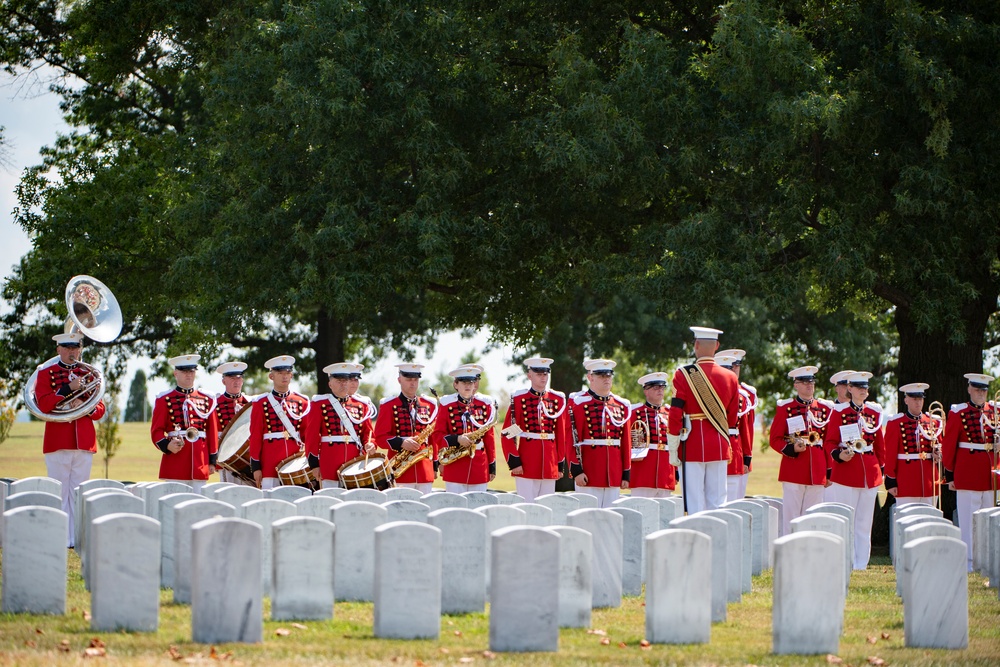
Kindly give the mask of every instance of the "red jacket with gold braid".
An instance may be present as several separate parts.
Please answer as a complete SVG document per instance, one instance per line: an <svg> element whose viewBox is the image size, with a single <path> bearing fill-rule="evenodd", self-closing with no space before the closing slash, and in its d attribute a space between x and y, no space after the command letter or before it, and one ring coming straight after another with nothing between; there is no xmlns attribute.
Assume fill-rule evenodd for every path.
<svg viewBox="0 0 1000 667"><path fill-rule="evenodd" d="M738 388L739 401L738 406L737 429L739 431L738 448L734 446L733 455L727 467L727 476L747 475L750 471L750 460L752 456L753 434L755 415L756 389L741 383Z"/></svg>
<svg viewBox="0 0 1000 667"><path fill-rule="evenodd" d="M956 489L970 491L990 491L992 487L990 476L990 469L997 456L997 452L988 451L987 447L993 447L994 431L988 427L984 433L980 417L985 411L990 419L998 408L991 401L982 407L967 403L952 405L946 423L942 452L943 462L947 481L954 481Z"/></svg>
<svg viewBox="0 0 1000 667"><path fill-rule="evenodd" d="M224 392L216 397L217 402L216 411L219 433L222 434L228 426L235 418L250 402L248 398L242 393L236 396Z"/></svg>
<svg viewBox="0 0 1000 667"><path fill-rule="evenodd" d="M485 425L490 418L496 414L496 406L491 397L478 393L473 396L468 403L463 402L457 393L446 395L440 399L441 406L432 435L435 449L435 457L439 458L440 452L444 447L458 445L457 435L472 432ZM476 447L473 457L464 457L448 465L441 466L440 470L443 479L447 482L466 484L483 484L489 482L489 475L494 474L496 470L495 455L495 428L489 428Z"/></svg>
<svg viewBox="0 0 1000 667"><path fill-rule="evenodd" d="M918 419L923 420L925 430L930 430L933 425L928 422L929 417L922 413L917 419L905 411L890 418L885 427L885 461L884 472L886 489L897 488L897 497L930 497L936 494L935 484L938 480L937 466L933 459L933 443L921 434L918 428Z"/></svg>
<svg viewBox="0 0 1000 667"><path fill-rule="evenodd" d="M523 470L522 477L526 479L558 479L560 475L559 464L566 459L567 442L571 439L569 431L569 416L565 394L554 390L547 390L542 394L529 388L516 391L511 397L511 404L504 421L504 430L515 422L523 431L517 439L501 435L501 443L508 467L512 469L521 466Z"/></svg>
<svg viewBox="0 0 1000 667"><path fill-rule="evenodd" d="M583 473L587 474L587 487L620 487L622 482L630 480L631 456L631 437L628 423L631 413L631 404L613 393L603 397L588 390L571 395L569 409L571 413L570 418L576 434L582 461L578 459L576 448L570 448L571 476L576 477Z"/></svg>
<svg viewBox="0 0 1000 667"><path fill-rule="evenodd" d="M835 404L833 413L827 426L824 446L832 461L831 481L840 485L857 488L874 488L880 486L883 480L881 469L885 459L884 436L880 425L881 417L881 409L876 403L868 402L859 409L850 402ZM840 426L859 424L859 429L867 451L856 453L850 461L840 461L840 453L842 440ZM875 431L870 433L864 430L859 423L862 415L865 421Z"/></svg>
<svg viewBox="0 0 1000 667"><path fill-rule="evenodd" d="M248 450L251 460L251 471L261 470L263 478L277 478L277 466L285 459L301 450L301 446L292 433L288 432L271 402L276 401L283 409L291 425L302 440L305 419L310 411L310 402L308 398L295 392L277 393L272 391L255 399L251 405L251 417Z"/></svg>
<svg viewBox="0 0 1000 667"><path fill-rule="evenodd" d="M163 452L159 473L160 479L193 480L207 480L210 473L209 466L215 466L218 443L218 428L214 397L195 389L176 388L159 395L155 400L151 424L151 440ZM181 438L183 446L179 452L171 453L167 448L169 441L175 437ZM199 438L192 442L185 439L184 431L192 427L199 431Z"/></svg>
<svg viewBox="0 0 1000 667"><path fill-rule="evenodd" d="M388 450L391 460L401 449L404 438L414 437L427 427L432 419L436 417L437 403L416 395L412 401L406 398L403 394L382 399L380 406L380 417L376 422L374 429L374 440L377 447ZM401 483L425 483L434 481L434 458L432 441L429 436L424 445L431 448L431 455L414 464L395 480Z"/></svg>
<svg viewBox="0 0 1000 667"><path fill-rule="evenodd" d="M737 428L739 405L738 379L734 373L717 365L712 357L704 357L697 360L696 364L716 392L726 413L728 436L722 435L705 416L681 368L676 371L673 380L674 393L669 412L669 432L673 435L680 435L684 416L688 415L691 421L690 432L680 448L680 459L692 462L729 461L738 444L739 432Z"/></svg>
<svg viewBox="0 0 1000 667"><path fill-rule="evenodd" d="M334 481L339 479L338 470L346 462L363 454L363 449L359 449L357 442L339 416L332 402L336 399L342 405L355 434L363 447L372 440L373 430L371 417L375 410L370 401L364 400L354 395L338 398L332 394L313 396L312 407L305 426L305 443L311 469L319 468L322 480Z"/></svg>
<svg viewBox="0 0 1000 667"><path fill-rule="evenodd" d="M649 447L644 458L631 461L629 476L629 487L634 488L675 489L676 485L675 468L669 462L669 451L667 450L668 418L669 409L665 406L655 407L646 402L641 404L634 404L628 427L631 433L632 425L639 421L644 422L648 428L649 438Z"/></svg>
<svg viewBox="0 0 1000 667"><path fill-rule="evenodd" d="M797 397L778 401L769 433L769 447L782 455L778 478L780 482L806 485L821 486L825 485L832 463L824 447L825 434L829 426L828 421L833 411L833 403L815 398L807 404ZM798 433L804 439L809 432L818 434L817 444L808 446L806 451L798 453L794 451L794 446L785 439L790 433L787 421L796 417L801 417L806 430ZM828 424L822 427L817 427L814 422ZM808 412L813 416L810 420Z"/></svg>
<svg viewBox="0 0 1000 667"><path fill-rule="evenodd" d="M94 422L100 419L106 412L106 405L101 400L90 414L69 422L46 422L43 441L43 453L47 454L64 449L87 451L93 453L97 451ZM43 413L50 413L63 398L71 393L69 386L71 375L78 376L85 374L77 365L67 366L58 360L39 369L34 388L36 404Z"/></svg>

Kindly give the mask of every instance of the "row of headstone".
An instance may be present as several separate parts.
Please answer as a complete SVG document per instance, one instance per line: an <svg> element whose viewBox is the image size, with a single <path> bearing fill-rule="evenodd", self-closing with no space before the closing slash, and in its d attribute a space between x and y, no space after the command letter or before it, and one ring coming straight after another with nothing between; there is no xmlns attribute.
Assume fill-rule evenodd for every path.
<svg viewBox="0 0 1000 667"><path fill-rule="evenodd" d="M988 579L988 585L993 588L997 588L1000 581L1000 507L989 507L975 511L972 516L972 571L980 573Z"/></svg>

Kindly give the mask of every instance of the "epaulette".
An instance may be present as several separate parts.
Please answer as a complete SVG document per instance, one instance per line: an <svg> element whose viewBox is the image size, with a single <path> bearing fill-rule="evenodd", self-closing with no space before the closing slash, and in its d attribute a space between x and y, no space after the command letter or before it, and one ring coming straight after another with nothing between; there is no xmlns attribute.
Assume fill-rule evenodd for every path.
<svg viewBox="0 0 1000 667"><path fill-rule="evenodd" d="M452 393L454 394L449 394L444 396L440 398L440 403L442 406L449 405L457 401L459 397L457 393Z"/></svg>
<svg viewBox="0 0 1000 667"><path fill-rule="evenodd" d="M866 401L865 406L870 408L880 413L884 411L881 405L875 402L871 401Z"/></svg>
<svg viewBox="0 0 1000 667"><path fill-rule="evenodd" d="M492 397L487 395L476 392L472 398L488 404L494 404L496 403Z"/></svg>
<svg viewBox="0 0 1000 667"><path fill-rule="evenodd" d="M903 417L904 413L900 412L888 418L886 423L892 422L897 420Z"/></svg>
<svg viewBox="0 0 1000 667"><path fill-rule="evenodd" d="M829 409L833 409L836 404L832 401L825 399L816 399L818 403Z"/></svg>
<svg viewBox="0 0 1000 667"><path fill-rule="evenodd" d="M156 396L156 400L157 399L161 398L173 392L175 388L172 388L168 390L161 393Z"/></svg>
<svg viewBox="0 0 1000 667"><path fill-rule="evenodd" d="M838 412L842 412L851 405L848 401L844 403L840 403L834 404L833 409Z"/></svg>
<svg viewBox="0 0 1000 667"><path fill-rule="evenodd" d="M399 396L397 395L389 395L391 396L383 397L380 401L380 405L383 405L397 398Z"/></svg>
<svg viewBox="0 0 1000 667"><path fill-rule="evenodd" d="M962 403L958 404L952 404L949 412L953 412L957 413L964 410L968 407L968 403Z"/></svg>
<svg viewBox="0 0 1000 667"><path fill-rule="evenodd" d="M511 398L514 398L527 393L531 390L527 388L523 388L517 390L511 394Z"/></svg>
<svg viewBox="0 0 1000 667"><path fill-rule="evenodd" d="M371 398L367 396L358 394L354 394L350 396L359 401L368 405L374 405L374 404Z"/></svg>
<svg viewBox="0 0 1000 667"><path fill-rule="evenodd" d="M588 392L582 391L584 392L579 392L573 395L572 399L575 404L582 404L593 400L592 396Z"/></svg>
<svg viewBox="0 0 1000 667"><path fill-rule="evenodd" d="M632 403L631 406L631 410L635 411L644 405L644 403Z"/></svg>
<svg viewBox="0 0 1000 667"><path fill-rule="evenodd" d="M317 394L312 396L310 400L315 402L316 401L329 400L332 402L333 398L332 394Z"/></svg>
<svg viewBox="0 0 1000 667"><path fill-rule="evenodd" d="M750 385L745 383L741 383L741 386L751 393L755 395L757 394L757 389L754 387Z"/></svg>
<svg viewBox="0 0 1000 667"><path fill-rule="evenodd" d="M776 407L782 407L790 403L794 402L795 398L788 398L784 399L779 399L776 404Z"/></svg>
<svg viewBox="0 0 1000 667"><path fill-rule="evenodd" d="M548 391L562 398L565 398L566 396L564 393L558 390L553 389L549 389Z"/></svg>

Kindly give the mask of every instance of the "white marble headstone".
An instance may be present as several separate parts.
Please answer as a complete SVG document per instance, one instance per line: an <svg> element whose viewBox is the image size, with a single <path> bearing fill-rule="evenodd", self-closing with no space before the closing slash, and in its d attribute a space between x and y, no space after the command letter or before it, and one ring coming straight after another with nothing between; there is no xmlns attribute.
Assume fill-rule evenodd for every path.
<svg viewBox="0 0 1000 667"><path fill-rule="evenodd" d="M112 492L108 493L88 495L85 500L86 507L84 514L86 523L83 530L84 546L81 552L81 572L87 590L92 590L92 577L94 558L94 549L92 533L93 522L100 517L119 513L145 515L145 505L142 499L123 493Z"/></svg>
<svg viewBox="0 0 1000 667"><path fill-rule="evenodd" d="M175 571L174 554L175 543L174 518L173 508L177 505L188 500L207 499L195 493L176 493L164 496L159 499L158 518L160 525L160 574L161 580L160 587L165 588L172 588Z"/></svg>
<svg viewBox="0 0 1000 667"><path fill-rule="evenodd" d="M712 556L711 562L712 584L710 589L703 590L700 594L711 596L712 622L721 622L726 620L727 614L728 585L727 558L729 526L723 519L699 513L677 519L671 522L670 527L676 529L696 530L705 534L711 538Z"/></svg>
<svg viewBox="0 0 1000 667"><path fill-rule="evenodd" d="M722 509L739 509L750 512L752 516L751 528L752 534L752 575L758 575L763 571L766 560L765 551L769 550L767 510L759 503L748 499L728 502L723 505Z"/></svg>
<svg viewBox="0 0 1000 667"><path fill-rule="evenodd" d="M254 522L261 526L262 542L261 554L262 574L262 590L265 597L270 596L272 591L273 549L271 525L277 520L297 516L297 507L291 502L279 499L263 498L243 503L238 513L241 518Z"/></svg>
<svg viewBox="0 0 1000 667"><path fill-rule="evenodd" d="M348 489L339 495L340 499L345 502L352 501L358 501L374 503L381 505L388 501L388 498L384 492L373 488L355 488L353 489Z"/></svg>
<svg viewBox="0 0 1000 667"><path fill-rule="evenodd" d="M660 529L660 509L661 505L657 500L649 498L625 496L613 501L612 507L625 507L638 511L642 514L642 538L640 542L640 547L642 562L640 572L644 582L645 574L645 537Z"/></svg>
<svg viewBox="0 0 1000 667"><path fill-rule="evenodd" d="M727 508L725 511L735 514L741 519L741 528L739 546L739 550L741 562L740 573L741 571L741 593L752 593L752 515L747 511L731 508Z"/></svg>
<svg viewBox="0 0 1000 667"><path fill-rule="evenodd" d="M422 502L417 500L394 499L383 504L387 512L387 522L410 521L426 523L426 518L431 508Z"/></svg>
<svg viewBox="0 0 1000 667"><path fill-rule="evenodd" d="M670 521L683 516L683 505L675 502L673 498L656 498L655 501L660 505L660 520L658 530L666 529L669 525Z"/></svg>
<svg viewBox="0 0 1000 667"><path fill-rule="evenodd" d="M476 509L480 507L500 504L496 494L478 491L471 491L460 494L466 499L469 509Z"/></svg>
<svg viewBox="0 0 1000 667"><path fill-rule="evenodd" d="M124 484L118 480L102 479L99 478L86 480L73 489L73 495L74 499L73 508L74 515L73 519L74 527L74 544L79 544L81 537L80 533L82 528L81 515L82 494L87 491L97 489L115 489L124 491Z"/></svg>
<svg viewBox="0 0 1000 667"><path fill-rule="evenodd" d="M949 523L923 522L908 526L902 531L898 549L905 551L905 547L910 541L927 537L950 537L961 541L961 530L956 526ZM902 562L900 567L896 569L896 593L900 598L904 595L907 588L905 581L907 575L907 571Z"/></svg>
<svg viewBox="0 0 1000 667"><path fill-rule="evenodd" d="M293 516L276 520L271 524L272 540L272 577L271 620L326 620L334 618L334 573L335 529L331 521L310 516Z"/></svg>
<svg viewBox="0 0 1000 667"><path fill-rule="evenodd" d="M442 533L438 528L421 522L397 521L383 524L375 529L375 567L373 629L375 637L399 639L438 639L440 632L442 570Z"/></svg>
<svg viewBox="0 0 1000 667"><path fill-rule="evenodd" d="M486 576L487 598L489 598L491 591L491 564L492 560L491 549L492 542L489 537L492 532L500 528L516 525L526 525L527 519L525 512L519 509L506 505L484 505L473 510L483 514L486 518Z"/></svg>
<svg viewBox="0 0 1000 667"><path fill-rule="evenodd" d="M523 503L525 502L525 498L516 493L508 492L494 492L497 499L497 504L504 505L511 505Z"/></svg>
<svg viewBox="0 0 1000 667"><path fill-rule="evenodd" d="M250 501L264 499L263 490L254 487L238 485L232 485L216 490L213 500L227 503L237 508Z"/></svg>
<svg viewBox="0 0 1000 667"><path fill-rule="evenodd" d="M45 492L39 491L23 491L16 493L10 494L5 498L4 505L4 511L10 510L22 507L35 506L47 507L61 510L62 506L62 502L61 497Z"/></svg>
<svg viewBox="0 0 1000 667"><path fill-rule="evenodd" d="M782 537L775 541L774 585L772 615L772 651L777 654L836 654L839 649L839 639L842 631L846 595L842 577L830 576L830 572L843 572L845 553L843 542L839 537L825 532L802 531Z"/></svg>
<svg viewBox="0 0 1000 667"><path fill-rule="evenodd" d="M420 491L415 488L409 487L392 487L385 490L384 492L388 500L392 501L397 500L411 500L420 501L423 495Z"/></svg>
<svg viewBox="0 0 1000 667"><path fill-rule="evenodd" d="M967 546L961 540L949 537L924 537L900 544L902 566L905 570L904 613L905 646L909 647L955 649L967 649L969 640L968 618Z"/></svg>
<svg viewBox="0 0 1000 667"><path fill-rule="evenodd" d="M236 510L233 506L221 501L203 498L184 501L173 507L174 521L174 560L173 599L175 603L192 603L192 581L195 565L192 555L192 527L203 520L215 518L235 518ZM260 546L253 549L259 562ZM258 583L257 590L261 589Z"/></svg>
<svg viewBox="0 0 1000 667"><path fill-rule="evenodd" d="M593 539L590 533L582 529L569 526L558 525L548 528L560 535L559 574L559 626L569 628L590 628L593 603L592 565L593 553Z"/></svg>
<svg viewBox="0 0 1000 667"><path fill-rule="evenodd" d="M553 511L547 506L537 503L516 503L509 506L525 511L526 519L525 524L543 527L549 526L553 524Z"/></svg>
<svg viewBox="0 0 1000 667"><path fill-rule="evenodd" d="M853 553L848 551L850 540L849 530L850 526L849 521L841 515L829 513L816 512L795 518L790 523L791 534L807 531L831 533L841 539L843 543L845 564L843 585L847 591L853 567Z"/></svg>
<svg viewBox="0 0 1000 667"><path fill-rule="evenodd" d="M441 491L424 494L418 500L428 506L431 511L448 508L468 508L468 500L463 496L459 494Z"/></svg>
<svg viewBox="0 0 1000 667"><path fill-rule="evenodd" d="M191 624L193 641L201 644L242 643L260 643L263 639L262 584L260 547L262 543L261 527L255 523L237 518L212 518L195 523L190 530L192 537Z"/></svg>
<svg viewBox="0 0 1000 667"><path fill-rule="evenodd" d="M921 503L907 503L902 505L894 504L893 510L890 515L890 553L894 565L897 565L898 549L902 546L899 541L901 537L901 531L896 527L896 522L902 518L916 516L929 516L943 518L943 513L938 509L930 505L926 505Z"/></svg>
<svg viewBox="0 0 1000 667"><path fill-rule="evenodd" d="M648 554L645 617L645 635L648 642L661 644L684 644L707 643L710 638L712 617L711 596L704 593L712 587L712 551L711 538L703 532L684 529L667 529L655 532L646 538Z"/></svg>
<svg viewBox="0 0 1000 667"><path fill-rule="evenodd" d="M296 506L299 515L314 517L326 520L330 520L330 508L333 506L342 502L339 498L333 496L321 495L313 495L296 500L293 504Z"/></svg>
<svg viewBox="0 0 1000 667"><path fill-rule="evenodd" d="M159 565L161 530L159 522L142 514L142 500L131 496L123 496L139 503L138 513L94 515L89 527L91 559L91 631L127 631L154 632L158 629L160 590L160 572Z"/></svg>
<svg viewBox="0 0 1000 667"><path fill-rule="evenodd" d="M42 506L26 506L4 512L3 566L0 596L0 609L3 613L66 614L67 554L68 515L61 510Z"/></svg>
<svg viewBox="0 0 1000 667"><path fill-rule="evenodd" d="M986 574L988 567L986 562L986 557L988 553L990 536L989 533L989 524L987 517L995 512L1000 512L1000 507L987 507L973 512L972 541L972 548L973 558L972 571Z"/></svg>
<svg viewBox="0 0 1000 667"><path fill-rule="evenodd" d="M282 485L268 490L264 498L276 499L294 503L297 500L304 497L310 497L312 494L311 490L302 486L294 485Z"/></svg>
<svg viewBox="0 0 1000 667"><path fill-rule="evenodd" d="M566 495L577 499L580 503L580 509L595 509L599 508L599 502L596 496L587 493L577 492L570 492L565 494Z"/></svg>
<svg viewBox="0 0 1000 667"><path fill-rule="evenodd" d="M159 512L159 499L167 495L175 493L189 493L193 492L193 487L185 483L173 481L162 482L154 483L144 487L141 496L146 503L145 508L146 515L150 518L157 519Z"/></svg>
<svg viewBox="0 0 1000 667"><path fill-rule="evenodd" d="M623 542L622 593L627 596L639 596L642 592L643 565L642 561L643 521L642 513L629 507L613 506L610 510L622 516L623 522Z"/></svg>
<svg viewBox="0 0 1000 667"><path fill-rule="evenodd" d="M501 652L516 652L557 651L559 640L559 534L554 531L534 526L512 526L496 530L491 537L493 554L492 573L494 580L506 582L492 593L489 620L489 650Z"/></svg>
<svg viewBox="0 0 1000 667"><path fill-rule="evenodd" d="M327 496L340 497L348 490L343 488L337 487L333 487L331 488L325 488L315 491L313 495L316 496Z"/></svg>
<svg viewBox="0 0 1000 667"><path fill-rule="evenodd" d="M592 583L593 581L593 608L621 607L622 591L623 543L623 516L608 509L588 508L572 511L567 516L567 525L585 530L591 533L593 540Z"/></svg>
<svg viewBox="0 0 1000 667"><path fill-rule="evenodd" d="M8 495L12 495L24 492L42 492L54 495L61 499L62 489L62 482L50 477L35 476L26 478L19 479L10 483L8 491Z"/></svg>
<svg viewBox="0 0 1000 667"><path fill-rule="evenodd" d="M335 562L334 567L334 589L337 600L356 601L372 601L374 589L374 565L375 543L374 534L375 528L387 522L387 510L382 506L369 501L346 501L331 508L331 519L336 528Z"/></svg>
<svg viewBox="0 0 1000 667"><path fill-rule="evenodd" d="M727 602L740 602L742 598L744 578L742 570L743 566L743 554L742 550L744 533L743 524L745 513L742 515L736 513L741 510L727 510L720 509L704 511L693 516L711 516L725 521L727 525L727 559L726 563L727 577Z"/></svg>
<svg viewBox="0 0 1000 667"><path fill-rule="evenodd" d="M552 525L565 525L568 513L582 508L580 500L567 493L553 493L539 496L534 500L535 504L540 504L550 508L553 514L552 519Z"/></svg>
<svg viewBox="0 0 1000 667"><path fill-rule="evenodd" d="M458 507L448 507L429 512L427 522L442 532L442 561L447 570L442 576L441 599L441 611L448 614L471 613L482 613L485 607L486 595L486 517L480 512Z"/></svg>

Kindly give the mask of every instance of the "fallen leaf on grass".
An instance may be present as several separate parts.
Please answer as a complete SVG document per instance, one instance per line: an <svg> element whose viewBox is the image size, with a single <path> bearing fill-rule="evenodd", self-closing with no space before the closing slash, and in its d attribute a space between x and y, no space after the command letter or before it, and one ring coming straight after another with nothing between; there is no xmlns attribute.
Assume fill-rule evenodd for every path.
<svg viewBox="0 0 1000 667"><path fill-rule="evenodd" d="M291 633L291 631L285 628L279 628L275 630L275 635L284 637L285 636L289 636Z"/></svg>
<svg viewBox="0 0 1000 667"><path fill-rule="evenodd" d="M173 660L178 661L176 660L181 660L184 656L180 653L176 646L170 646L167 652L168 656Z"/></svg>
<svg viewBox="0 0 1000 667"><path fill-rule="evenodd" d="M453 631L454 636L460 637L463 636L462 633L462 631L458 630L454 630L456 631Z"/></svg>
<svg viewBox="0 0 1000 667"><path fill-rule="evenodd" d="M227 661L233 659L233 652L230 651L225 653L219 654L216 647L212 645L210 652L209 657L214 660L221 661Z"/></svg>
<svg viewBox="0 0 1000 667"><path fill-rule="evenodd" d="M496 654L493 652L488 650L484 650L482 654L484 658L492 660L492 659L496 658Z"/></svg>
<svg viewBox="0 0 1000 667"><path fill-rule="evenodd" d="M618 647L621 648L627 648L627 644L623 642L619 642Z"/></svg>
<svg viewBox="0 0 1000 667"><path fill-rule="evenodd" d="M426 667L426 663L425 663L421 660L416 660L414 663L415 667Z"/></svg>
<svg viewBox="0 0 1000 667"><path fill-rule="evenodd" d="M647 648L651 647L651 643L647 640L644 639L640 641L640 647L643 648Z"/></svg>
<svg viewBox="0 0 1000 667"><path fill-rule="evenodd" d="M600 644L603 645L610 645L610 639L606 637L605 637L600 640Z"/></svg>
<svg viewBox="0 0 1000 667"><path fill-rule="evenodd" d="M607 634L606 631L598 629L588 629L586 632L589 634L591 634L603 636Z"/></svg>
<svg viewBox="0 0 1000 667"><path fill-rule="evenodd" d="M866 639L867 643L872 644L874 644L873 645L877 643L878 639L875 635L871 635L866 637L868 638Z"/></svg>
<svg viewBox="0 0 1000 667"><path fill-rule="evenodd" d="M84 650L83 657L87 658L102 657L106 657L106 649L102 647L90 647Z"/></svg>
<svg viewBox="0 0 1000 667"><path fill-rule="evenodd" d="M35 630L36 634L43 635L45 634L43 630L40 628L36 628Z"/></svg>
<svg viewBox="0 0 1000 667"><path fill-rule="evenodd" d="M880 657L874 656L870 656L866 659L868 663L876 667L881 667L885 665L886 661Z"/></svg>
<svg viewBox="0 0 1000 667"><path fill-rule="evenodd" d="M25 642L25 646L29 648L36 648L37 644L32 640L26 640Z"/></svg>
<svg viewBox="0 0 1000 667"><path fill-rule="evenodd" d="M449 649L446 647L439 647L439 652L445 654L446 654L450 653L450 649Z"/></svg>
<svg viewBox="0 0 1000 667"><path fill-rule="evenodd" d="M62 639L57 649L63 652L70 652L70 641L67 639Z"/></svg>
<svg viewBox="0 0 1000 667"><path fill-rule="evenodd" d="M95 637L90 640L89 647L94 648L105 648L106 644L99 638Z"/></svg>
<svg viewBox="0 0 1000 667"><path fill-rule="evenodd" d="M827 654L826 661L831 664L843 664L843 659L835 655L831 654Z"/></svg>
<svg viewBox="0 0 1000 667"><path fill-rule="evenodd" d="M306 630L309 628L308 627L302 624L298 623L291 623L291 627L301 630Z"/></svg>
<svg viewBox="0 0 1000 667"><path fill-rule="evenodd" d="M465 656L459 659L460 664L461 663L470 663L474 662L474 658L467 656Z"/></svg>
<svg viewBox="0 0 1000 667"><path fill-rule="evenodd" d="M90 613L89 612L85 610L82 615L83 619L86 621L90 621L92 617Z"/></svg>
<svg viewBox="0 0 1000 667"><path fill-rule="evenodd" d="M890 633L886 632L882 632L881 634L881 638L885 640L888 640L890 637Z"/></svg>

